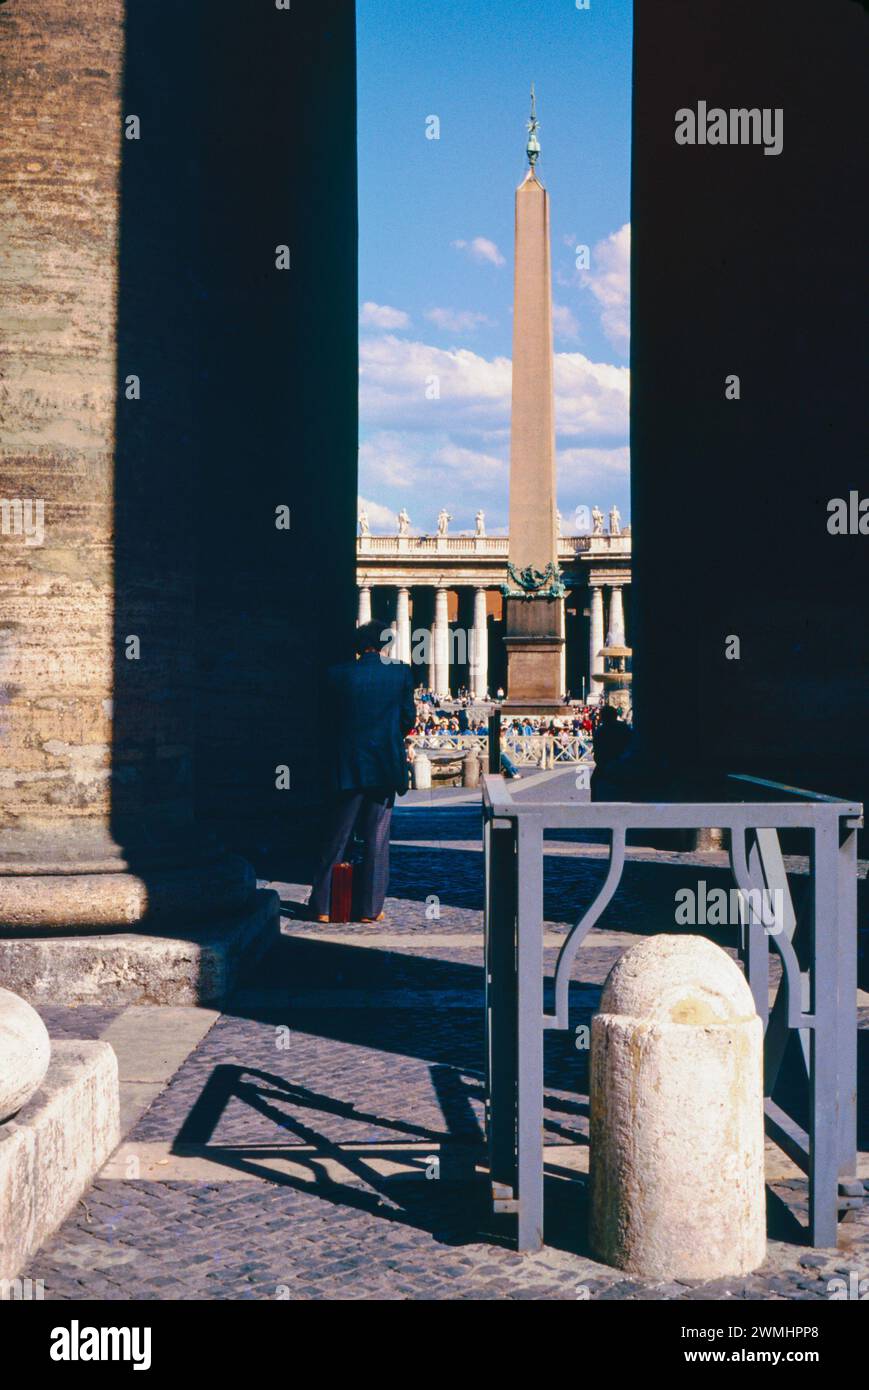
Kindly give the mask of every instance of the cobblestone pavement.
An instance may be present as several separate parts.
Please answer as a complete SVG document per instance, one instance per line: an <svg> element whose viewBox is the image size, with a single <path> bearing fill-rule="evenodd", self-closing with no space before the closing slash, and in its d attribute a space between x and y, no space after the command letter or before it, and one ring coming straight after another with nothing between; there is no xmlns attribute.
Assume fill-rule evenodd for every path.
<svg viewBox="0 0 869 1390"><path fill-rule="evenodd" d="M509 1248L509 1219L491 1215L484 1178L474 1167L482 1158L482 865L479 811L459 804L448 811L420 808L396 813L388 918L382 925L317 928L296 916L304 886L276 881L287 914L283 937L130 1131L121 1152L128 1177L101 1175L74 1213L23 1274L44 1281L46 1299L503 1299L828 1299L830 1279L869 1278L869 1207L841 1224L838 1250L814 1251L805 1246L806 1182L781 1154L771 1156L768 1261L754 1276L705 1283L643 1284L591 1259L585 1241L587 1110L587 1055L573 1047L573 1026L588 1020L607 972L626 944L673 922L673 892L699 880L729 885L722 856L632 851L622 887L576 962L571 995L571 1031L547 1034L545 1142L565 1154L566 1168L549 1156L545 1250L521 1256ZM551 975L559 940L606 870L601 845L563 842L546 859L546 970ZM117 1016L118 1010L44 1010L53 1036L98 1037ZM384 1150L396 1158L395 1170L380 1169L370 1159ZM207 1157L207 1181L195 1163Z"/></svg>

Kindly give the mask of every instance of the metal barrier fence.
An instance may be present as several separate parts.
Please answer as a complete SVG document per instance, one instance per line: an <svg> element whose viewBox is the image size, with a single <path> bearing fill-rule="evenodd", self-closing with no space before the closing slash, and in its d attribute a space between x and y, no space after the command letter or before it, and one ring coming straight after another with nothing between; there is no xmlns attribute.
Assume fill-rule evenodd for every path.
<svg viewBox="0 0 869 1390"><path fill-rule="evenodd" d="M502 727L500 739L501 751L505 752L517 767L537 767L542 769L592 760L591 741L574 735L564 739L549 735L522 735L514 734ZM488 738L477 734L448 733L416 734L411 740L415 749L427 753L454 753L458 756L474 748L485 754L489 745Z"/></svg>
<svg viewBox="0 0 869 1390"><path fill-rule="evenodd" d="M454 752L458 755L473 749L485 752L488 745L487 737L476 734L448 732L448 733L420 734L415 735L409 740L419 752Z"/></svg>
<svg viewBox="0 0 869 1390"><path fill-rule="evenodd" d="M835 1247L839 1209L860 1203L847 1189L856 1174L857 831L862 824L862 805L750 778L728 779L733 790L757 795L756 801L645 803L537 800L498 774L484 775L485 915L487 1057L486 1097L487 1131L494 1210L516 1214L519 1250L538 1249L543 1242L543 1041L545 1029L567 1029L570 973L580 947L614 896L622 876L628 830L728 829L731 867L737 887L746 894L781 892L781 929L771 935L755 912L742 917L740 950L757 1010L765 1026L765 1109L767 1133L809 1177L809 1234L815 1246ZM545 1012L543 1000L543 832L553 829L607 830L610 836L609 867L599 894L578 919L560 949L554 977L554 1013ZM804 1073L807 1127L771 1099L790 1034L799 1037ZM779 829L801 828L811 833L810 883L799 913L795 912L778 838ZM769 1008L770 944L781 957L782 977L773 1005Z"/></svg>
<svg viewBox="0 0 869 1390"><path fill-rule="evenodd" d="M591 742L575 735L563 740L556 736L548 735L517 735L501 728L501 750L506 753L517 767L535 766L543 769L570 764L591 761L593 757Z"/></svg>

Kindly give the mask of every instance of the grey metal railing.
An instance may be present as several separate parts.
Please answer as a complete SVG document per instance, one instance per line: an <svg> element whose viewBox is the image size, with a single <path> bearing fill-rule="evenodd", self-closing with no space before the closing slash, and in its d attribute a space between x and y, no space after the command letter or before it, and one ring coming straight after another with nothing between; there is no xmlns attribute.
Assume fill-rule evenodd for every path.
<svg viewBox="0 0 869 1390"><path fill-rule="evenodd" d="M622 876L628 830L728 829L731 867L738 888L755 903L763 892L779 891L784 905L780 929L772 933L753 910L742 917L740 950L757 1010L765 1025L765 1104L767 1133L809 1177L809 1237L815 1246L835 1247L840 1209L861 1201L845 1191L856 1175L856 1012L857 830L862 826L862 805L750 778L728 779L734 790L758 796L757 801L610 803L578 799L547 801L491 772L484 776L485 914L487 1052L486 1100L488 1145L494 1210L516 1214L519 1250L538 1249L543 1242L543 1042L545 1029L567 1029L570 973L580 947L612 899ZM605 830L610 834L609 864L604 883L561 945L554 976L554 1012L546 1013L543 1000L543 833L554 829ZM799 1037L805 1074L807 1129L771 1099L791 1032ZM802 829L811 833L810 882L801 914L795 912L778 838L780 829ZM769 1008L770 944L781 957L782 976L773 1006Z"/></svg>
<svg viewBox="0 0 869 1390"><path fill-rule="evenodd" d="M500 739L501 750L507 753L516 766L547 768L593 762L592 740L573 735L564 740L548 735L532 735L516 734L502 725ZM450 731L415 734L408 740L416 750L427 753L463 753L473 749L483 753L488 751L489 741L486 735Z"/></svg>

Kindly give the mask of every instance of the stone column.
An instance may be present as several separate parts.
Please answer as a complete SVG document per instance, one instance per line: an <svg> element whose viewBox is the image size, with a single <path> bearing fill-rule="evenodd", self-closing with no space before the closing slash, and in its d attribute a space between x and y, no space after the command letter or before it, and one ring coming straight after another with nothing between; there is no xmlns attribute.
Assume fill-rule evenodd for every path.
<svg viewBox="0 0 869 1390"><path fill-rule="evenodd" d="M0 978L31 1002L198 1002L224 994L241 947L253 938L255 875L243 859L221 855L194 826L192 787L193 520L196 503L194 344L185 314L161 314L152 308L187 278L196 242L191 223L136 182L136 144L122 138L125 7L121 0L97 0L75 16L55 0L0 15L8 77L0 92L0 118L9 156L0 180L9 259L0 294L7 349L0 497L23 500L39 525L0 538ZM137 211L138 262L130 256L120 219L129 218L128 193ZM182 171L170 142L162 148L163 162ZM130 175L121 207L122 158ZM143 258L149 294L139 296Z"/></svg>
<svg viewBox="0 0 869 1390"><path fill-rule="evenodd" d="M428 643L426 651L427 657L424 682L430 691L435 691L436 670L435 649L436 586L431 586L432 601L431 608L431 623L428 629ZM426 606L426 620L428 620L428 610ZM427 591L426 600L430 596Z"/></svg>
<svg viewBox="0 0 869 1390"><path fill-rule="evenodd" d="M439 585L436 590L435 605L435 618L433 632L434 674L434 692L439 696L448 696L450 692L449 649L450 634L449 629L447 589Z"/></svg>
<svg viewBox="0 0 869 1390"><path fill-rule="evenodd" d="M372 616L371 597L371 590L369 585L364 584L359 587L358 598L358 607L357 626L361 625L370 621Z"/></svg>
<svg viewBox="0 0 869 1390"><path fill-rule="evenodd" d="M558 607L558 626L562 641L560 656L560 692L563 697L567 689L566 670L567 666L566 655L566 616L564 599L556 600Z"/></svg>
<svg viewBox="0 0 869 1390"><path fill-rule="evenodd" d="M405 587L399 587L397 594L396 631L397 634L395 656L399 661L409 664L411 657L411 640L409 590Z"/></svg>
<svg viewBox="0 0 869 1390"><path fill-rule="evenodd" d="M488 692L488 639L486 593L485 587L476 587L474 598L474 617L471 635L470 660L470 685L472 697L476 699L484 699Z"/></svg>
<svg viewBox="0 0 869 1390"><path fill-rule="evenodd" d="M615 584L611 587L609 609L608 644L612 646L626 646L622 584Z"/></svg>
<svg viewBox="0 0 869 1390"><path fill-rule="evenodd" d="M600 695L603 689L603 683L596 677L604 670L604 659L599 654L604 645L604 612L602 587L598 584L592 584L591 591L589 678L589 695Z"/></svg>

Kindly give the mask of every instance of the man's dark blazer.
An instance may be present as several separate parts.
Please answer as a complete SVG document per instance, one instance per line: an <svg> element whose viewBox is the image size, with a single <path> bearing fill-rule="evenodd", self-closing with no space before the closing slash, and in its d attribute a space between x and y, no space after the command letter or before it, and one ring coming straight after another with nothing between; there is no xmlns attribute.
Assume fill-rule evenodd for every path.
<svg viewBox="0 0 869 1390"><path fill-rule="evenodd" d="M411 665L382 659L377 653L365 653L359 659L330 667L326 676L326 697L329 709L329 734L334 752L332 764L332 786L336 791L374 787L402 794L408 790L409 770L403 737L414 727L416 716Z"/></svg>

